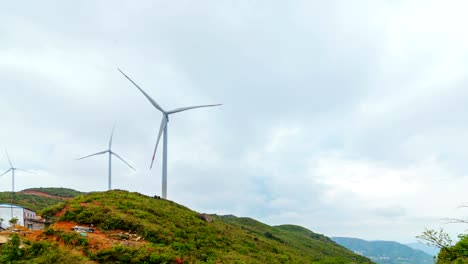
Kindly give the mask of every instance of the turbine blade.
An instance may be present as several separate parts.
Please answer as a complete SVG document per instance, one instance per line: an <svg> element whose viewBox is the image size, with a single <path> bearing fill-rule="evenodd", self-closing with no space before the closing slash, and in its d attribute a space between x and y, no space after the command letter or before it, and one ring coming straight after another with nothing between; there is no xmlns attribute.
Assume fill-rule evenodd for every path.
<svg viewBox="0 0 468 264"><path fill-rule="evenodd" d="M117 154L115 152L111 152L111 153L123 162L128 166L135 171L136 171L132 166L121 157Z"/></svg>
<svg viewBox="0 0 468 264"><path fill-rule="evenodd" d="M0 177L11 171L12 169L11 168L7 170L7 171L0 175Z"/></svg>
<svg viewBox="0 0 468 264"><path fill-rule="evenodd" d="M35 173L27 170L21 169L17 169L16 167L15 170L19 171L28 172L26 173L37 174Z"/></svg>
<svg viewBox="0 0 468 264"><path fill-rule="evenodd" d="M150 101L152 105L162 112L165 113L165 112L162 107L158 104L141 88L129 77L122 71L118 68L117 68L124 76L140 90L146 98Z"/></svg>
<svg viewBox="0 0 468 264"><path fill-rule="evenodd" d="M103 154L108 152L110 150L105 150L107 151L103 151L96 153L86 156L79 158L76 160L80 160L93 156Z"/></svg>
<svg viewBox="0 0 468 264"><path fill-rule="evenodd" d="M155 158L155 156L157 149L162 133L165 128L167 124L167 117L168 116L164 115L161 122L160 128L157 139L155 146L151 163L150 168L151 169L152 169Z"/></svg>
<svg viewBox="0 0 468 264"><path fill-rule="evenodd" d="M5 152L9 163L11 168L13 168L12 162L11 161L7 150L5 148Z"/></svg>
<svg viewBox="0 0 468 264"><path fill-rule="evenodd" d="M111 149L113 137L115 126L115 125L114 123L112 130L109 143L109 151Z"/></svg>
<svg viewBox="0 0 468 264"><path fill-rule="evenodd" d="M172 110L167 112L169 114L177 113L180 112L189 110L197 108L210 107L219 106L223 104L213 104L211 105L203 105L187 107L183 107Z"/></svg>

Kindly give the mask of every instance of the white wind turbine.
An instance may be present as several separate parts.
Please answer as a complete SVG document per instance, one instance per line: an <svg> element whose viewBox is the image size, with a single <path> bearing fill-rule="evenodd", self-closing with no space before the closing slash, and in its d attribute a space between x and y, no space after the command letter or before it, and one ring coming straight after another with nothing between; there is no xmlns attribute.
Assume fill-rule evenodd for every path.
<svg viewBox="0 0 468 264"><path fill-rule="evenodd" d="M22 169L14 167L12 163L8 154L7 150L5 150L6 155L9 163L10 167L7 171L0 175L0 177L6 174L11 171L12 173L12 193L14 193L15 173L15 171L20 171L30 173L34 173L23 169Z"/></svg>
<svg viewBox="0 0 468 264"><path fill-rule="evenodd" d="M15 171L21 171L29 173L34 173L23 169L21 169L14 167L12 163L8 154L7 150L5 148L5 152L10 166L10 169L9 169L1 175L0 176L0 177L11 171L12 173L12 201L10 205L11 212L11 216L13 219L13 207L15 195L14 190L15 190L14 186L15 180L14 182L15 175ZM0 221L0 227L2 223Z"/></svg>
<svg viewBox="0 0 468 264"><path fill-rule="evenodd" d="M167 124L169 121L169 115L172 114L197 108L218 106L223 104L202 105L186 107L177 108L169 111L165 111L161 106L157 104L155 100L153 99L144 91L130 78L121 70L118 67L118 69L132 84L136 86L150 102L151 104L163 114L163 117L160 125L160 129L158 135L154 150L150 167L151 170L154 162L155 156L161 135L164 131L163 148L162 176L162 198L167 199L167 141L168 139Z"/></svg>
<svg viewBox="0 0 468 264"><path fill-rule="evenodd" d="M108 190L111 190L111 169L112 155L116 156L119 159L132 169L135 171L135 169L127 162L116 153L112 151L111 146L112 148L112 142L114 130L115 126L114 126L111 133L108 150L103 151L79 158L78 160L84 159L93 156L108 153L108 166L109 164L108 173Z"/></svg>

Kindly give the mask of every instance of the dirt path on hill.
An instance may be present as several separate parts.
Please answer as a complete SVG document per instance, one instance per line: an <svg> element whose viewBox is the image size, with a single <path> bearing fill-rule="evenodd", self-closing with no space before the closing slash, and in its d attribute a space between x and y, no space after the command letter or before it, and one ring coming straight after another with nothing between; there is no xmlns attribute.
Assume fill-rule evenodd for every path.
<svg viewBox="0 0 468 264"><path fill-rule="evenodd" d="M24 191L19 192L21 193L35 195L50 198L60 199L63 200L68 200L72 198L70 197L66 197L56 196L41 192L37 191L30 190L26 190Z"/></svg>

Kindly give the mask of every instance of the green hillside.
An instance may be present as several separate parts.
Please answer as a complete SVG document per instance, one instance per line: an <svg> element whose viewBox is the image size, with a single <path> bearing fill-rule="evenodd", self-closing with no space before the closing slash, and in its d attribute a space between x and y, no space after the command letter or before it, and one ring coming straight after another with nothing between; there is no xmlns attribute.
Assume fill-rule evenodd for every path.
<svg viewBox="0 0 468 264"><path fill-rule="evenodd" d="M332 239L341 245L355 252L359 252L361 254L380 264L430 264L434 263L434 258L430 255L424 252L396 242L388 241L366 241L361 239L344 237L333 237Z"/></svg>
<svg viewBox="0 0 468 264"><path fill-rule="evenodd" d="M15 193L14 199L13 203L33 210L37 212L47 207L63 202L63 199L58 198L45 197L31 194L21 193ZM0 192L0 203L12 203L12 192Z"/></svg>
<svg viewBox="0 0 468 264"><path fill-rule="evenodd" d="M86 237L81 237L74 233L51 229L44 232L46 237L55 236L51 241L29 242L30 246L20 249L27 254L36 243L51 243L54 254L61 255L65 249L75 252L81 252L78 263L128 263L331 263L372 263L369 259L355 254L340 246L324 236L316 234L302 227L288 225L272 227L248 218L212 216L212 222L201 219L200 214L173 202L124 191L115 190L113 191L85 194L43 210L43 216L55 217L59 223L75 222L84 225L91 225L103 231L119 230L135 232L147 242L143 245L125 246L121 244L115 244L109 248L90 248ZM45 249L41 254L31 255L27 263L33 263L40 258L45 258L49 251ZM72 241L64 250L53 243L61 237L65 243Z"/></svg>
<svg viewBox="0 0 468 264"><path fill-rule="evenodd" d="M307 254L314 255L316 259L327 259L333 263L342 263L342 258L350 258L357 262L364 261L364 258L359 259L348 251L344 251L342 246L336 243L327 237L313 232L300 226L292 225L269 226L253 219L244 217L240 218L230 215L228 216L217 216L222 221L237 226L251 234L287 245L298 250L298 254L305 257Z"/></svg>
<svg viewBox="0 0 468 264"><path fill-rule="evenodd" d="M42 187L38 188L31 188L23 190L22 192L32 191L44 193L53 196L63 197L66 198L72 198L85 193L78 191L77 191L73 189L66 188L48 187Z"/></svg>
<svg viewBox="0 0 468 264"><path fill-rule="evenodd" d="M20 192L16 192L13 197L12 192L0 192L0 203L13 203L33 210L38 212L45 208L62 202L66 199L75 197L80 195L84 193L72 189L64 188L58 188L52 187L44 188L34 188L26 189ZM35 191L39 194L34 194Z"/></svg>

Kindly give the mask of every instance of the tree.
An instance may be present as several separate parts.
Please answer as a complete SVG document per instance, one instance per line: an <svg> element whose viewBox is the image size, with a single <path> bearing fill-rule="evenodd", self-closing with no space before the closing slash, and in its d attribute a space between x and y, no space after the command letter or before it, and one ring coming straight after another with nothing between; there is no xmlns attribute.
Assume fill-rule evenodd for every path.
<svg viewBox="0 0 468 264"><path fill-rule="evenodd" d="M428 245L437 247L441 249L449 249L452 245L453 247L453 242L449 235L441 228L439 231L426 229L421 235L415 237L417 238L424 241Z"/></svg>
<svg viewBox="0 0 468 264"><path fill-rule="evenodd" d="M448 234L447 235L442 228L438 231L434 230L425 230L421 235L417 236L418 239L423 240L426 244L440 248L440 252L437 256L437 264L468 263L468 235L464 234L461 234L457 237L459 238L458 242L454 244L452 240ZM449 218L445 218L450 223L460 223L467 224L468 220L463 219ZM460 206L463 208L467 208L468 206Z"/></svg>
<svg viewBox="0 0 468 264"><path fill-rule="evenodd" d="M19 221L17 217L13 217L13 218L9 220L9 223L14 226L12 227L15 228L17 223L19 222L17 221Z"/></svg>

